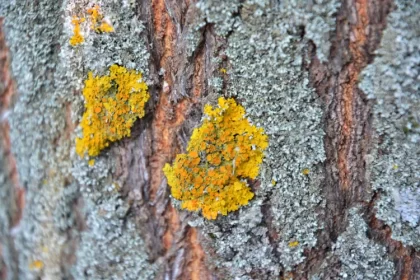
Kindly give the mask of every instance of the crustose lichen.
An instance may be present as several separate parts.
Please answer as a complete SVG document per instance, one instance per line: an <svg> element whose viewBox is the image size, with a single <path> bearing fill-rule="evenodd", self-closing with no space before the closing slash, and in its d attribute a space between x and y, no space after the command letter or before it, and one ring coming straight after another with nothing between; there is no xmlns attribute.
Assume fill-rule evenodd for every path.
<svg viewBox="0 0 420 280"><path fill-rule="evenodd" d="M247 204L254 195L248 184L247 179L254 179L258 176L259 168L263 158L263 151L268 147L268 137L264 134L264 130L250 124L245 117L245 110L232 99L219 98L217 107L206 105L204 109L205 116L202 126L194 130L187 148L187 153L177 155L173 165L165 164L164 172L168 180L172 196L176 199L182 201L181 208L191 211L201 210L204 217L208 219L215 219L219 213L226 216L228 212L234 211Z"/></svg>
<svg viewBox="0 0 420 280"><path fill-rule="evenodd" d="M94 76L92 72L88 72L88 77L85 82L85 86L83 90L83 95L85 99L85 109L80 125L83 131L83 138L76 138L76 151L82 158L86 153L90 156L97 156L101 150L108 146L110 142L113 142L130 135L132 126L137 118L143 117L145 113L144 107L150 96L147 91L148 87L142 80L142 74L133 70L127 70L126 68L114 64L110 68L110 74L103 76Z"/></svg>

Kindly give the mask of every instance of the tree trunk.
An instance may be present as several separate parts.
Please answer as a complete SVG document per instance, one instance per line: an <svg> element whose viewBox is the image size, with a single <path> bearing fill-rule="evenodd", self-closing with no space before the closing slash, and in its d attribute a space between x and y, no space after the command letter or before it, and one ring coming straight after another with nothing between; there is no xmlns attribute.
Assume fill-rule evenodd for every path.
<svg viewBox="0 0 420 280"><path fill-rule="evenodd" d="M420 279L420 93L419 88L420 4L415 1L392 0L294 1L256 0L140 0L134 1L38 0L34 1L2 1L0 7L0 137L0 279ZM172 198L162 168L185 150L193 129L201 124L204 104L215 104L220 96L232 97L246 109L248 119L265 130L270 142L259 175L251 187L255 195L248 205L215 220L206 220L201 214L181 209L179 202ZM134 123L130 136L113 143L91 162L75 153L75 138L82 134L79 124L85 109L82 92L88 72L103 76L113 63L142 72L150 95L145 116ZM98 4L103 17L98 18L113 26L114 32L94 32L88 22L93 19L86 10ZM81 24L82 43L73 47L69 42L74 33L74 18L86 18Z"/></svg>

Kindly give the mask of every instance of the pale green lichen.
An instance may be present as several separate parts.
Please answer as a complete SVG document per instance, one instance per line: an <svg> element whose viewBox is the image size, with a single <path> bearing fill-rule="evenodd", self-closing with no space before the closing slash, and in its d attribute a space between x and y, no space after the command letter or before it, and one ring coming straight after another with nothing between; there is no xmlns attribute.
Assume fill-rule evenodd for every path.
<svg viewBox="0 0 420 280"><path fill-rule="evenodd" d="M107 196L107 199L101 203L88 200L85 206L86 223L89 229L81 234L82 242L76 254L78 262L71 274L77 279L98 279L99 275L103 279L153 279L156 272L156 266L148 262L144 251L145 243L139 235L139 230L136 226L133 219L127 217L130 205L118 196L118 192L114 190L114 186L103 186L104 189L103 194Z"/></svg>
<svg viewBox="0 0 420 280"><path fill-rule="evenodd" d="M419 162L420 154L420 84L418 63L420 59L420 31L417 24L420 19L420 3L413 1L396 1L395 10L390 13L380 47L376 52L375 61L363 71L360 87L375 102L373 114L373 128L375 132L373 139L377 146L368 157L368 168L373 189L381 193L380 197L376 205L377 212L376 216L392 228L392 238L400 241L404 244L420 249L420 166Z"/></svg>
<svg viewBox="0 0 420 280"><path fill-rule="evenodd" d="M77 259L71 271L72 276L77 279L153 279L158 269L158 264L149 262L148 253L134 217L129 215L129 205L123 198L118 195L119 183L114 181L113 174L115 173L116 159L110 155L113 151L112 147L108 151L104 151L95 158L94 166L89 166L88 162L81 160L74 154L74 163L71 172L79 185L84 204L82 212L86 218L88 229L80 234L79 250L77 252ZM102 1L100 7L101 11L113 25L114 33L93 33L86 37L84 42L77 50L70 48L65 51L68 56L93 72L92 76L105 76L108 72L109 66L116 64L121 65L128 69L135 69L143 74L143 82L148 83L147 79L149 71L148 62L149 58L144 27L135 12L136 7L132 1ZM65 4L67 17L74 13L77 7L89 7L86 0L67 0ZM79 114L75 116L79 121L82 114L83 103L81 97L77 105ZM78 136L82 136L83 132L78 128L76 132ZM84 79L88 73L78 73ZM84 82L80 80L79 88ZM92 249L92 244L98 245ZM113 149L118 149L116 144ZM67 33L72 30L66 29ZM147 86L142 82L143 87Z"/></svg>
<svg viewBox="0 0 420 280"><path fill-rule="evenodd" d="M210 223L198 218L192 220L190 225L199 226L204 235L210 237L204 244L214 249L216 256L209 261L222 270L226 268L230 276L223 276L239 279L251 279L256 270L260 276L269 279L277 277L282 270L290 270L297 264L304 261L303 250L315 247L317 240L317 231L322 229L323 225L317 218L316 210L323 205L320 184L322 177L319 165L325 158L323 147L322 112L314 91L308 84L308 74L302 71L303 54L308 38L302 41L300 29L303 23L311 30L322 27L315 21L294 21L292 14L296 13L297 5L287 2L279 4L267 1L245 1L241 4L237 1L200 1L198 5L209 22L215 23L215 30L219 35L226 36L229 45L219 56L226 55L226 74L227 81L225 94L231 94L247 108L247 114L254 123L264 128L270 140L263 164L259 185L254 198L249 205L240 209L237 214ZM317 14L318 11L334 10L337 5L334 0L327 3L315 3L312 7L306 6L300 11L309 13L308 17L325 19L328 12ZM281 232L280 240L270 241L268 237L268 229L263 222L269 215L273 218L274 231ZM223 77L218 70L224 66L215 66L215 75ZM309 174L303 176L302 172L306 167L310 170ZM222 87L212 87L217 92L222 92ZM222 63L221 59L213 59L214 63ZM296 246L289 246L290 242L295 242ZM264 204L273 205L268 209Z"/></svg>
<svg viewBox="0 0 420 280"><path fill-rule="evenodd" d="M72 76L68 70L65 58L61 57L59 45L65 45L68 40L61 36L63 31L60 19L62 5L61 1L41 1L28 3L8 1L0 3L1 14L5 15L4 28L12 59L11 71L17 85L18 98L10 116L12 151L15 156L20 183L25 190L25 210L19 227L15 229L15 249L17 253L19 268L11 271L10 278L28 279L47 278L59 278L68 271L68 267L63 267L59 260L65 250L69 250L69 237L65 231L74 223L70 205L77 187L68 180L71 163L65 158L70 158L70 147L68 140L62 137L66 124L64 105L74 100L73 95L69 95L73 90ZM43 262L42 269L32 269L36 260Z"/></svg>
<svg viewBox="0 0 420 280"><path fill-rule="evenodd" d="M67 134L71 126L82 116L83 102L79 94L86 76L86 69L92 69L95 74L104 74L109 65L118 64L146 72L148 67L148 54L146 45L140 34L143 30L142 24L135 16L134 7L120 2L108 1L101 7L106 15L117 22L114 26L118 32L102 34L91 33L78 48L71 47L68 40L73 35L72 17L78 7L86 7L89 1L53 1L41 0L36 2L0 1L0 14L5 16L4 27L12 58L11 69L17 84L18 99L10 116L12 147L17 163L20 182L26 190L26 205L20 226L14 230L15 244L19 267L15 269L8 269L8 277L19 279L60 279L64 278L89 279L102 279L123 273L126 279L142 279L153 278L157 265L148 263L148 255L135 225L135 220L122 210L105 217L98 215L98 211L118 208L127 209L126 203L119 200L115 190L107 192L103 188L112 184L112 168L116 164L105 154L98 157L93 167L76 155L74 148L75 134ZM124 239L108 243L106 250L87 250L95 242L115 237L111 235L117 231ZM73 264L61 261L74 253L77 248L77 261ZM89 227L82 234L78 229L85 216ZM0 198L4 193L0 187ZM102 226L106 219L107 227Z"/></svg>
<svg viewBox="0 0 420 280"><path fill-rule="evenodd" d="M321 266L316 269L317 273L311 276L311 280L330 279L347 279L351 280L358 279L362 280L367 279L374 280L379 279L384 280L393 279L395 271L395 266L393 262L389 257L385 246L377 244L367 236L367 232L368 228L360 213L360 209L356 208L349 209L348 225L346 229L337 239ZM339 271L332 269L335 265L331 263L332 260L339 262L340 267Z"/></svg>

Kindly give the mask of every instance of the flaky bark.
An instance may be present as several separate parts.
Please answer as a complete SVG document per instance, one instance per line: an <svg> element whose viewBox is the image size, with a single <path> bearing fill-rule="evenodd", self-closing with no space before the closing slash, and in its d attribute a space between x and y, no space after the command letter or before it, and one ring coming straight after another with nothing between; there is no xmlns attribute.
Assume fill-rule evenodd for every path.
<svg viewBox="0 0 420 280"><path fill-rule="evenodd" d="M377 133L374 125L376 100L367 97L359 86L364 69L374 62L390 14L399 12L400 6L389 0L346 0L336 3L337 11L327 15L317 11L323 4L300 3L312 15L300 20L292 4L273 1L234 1L227 3L215 1L159 0L136 1L135 5L103 2L103 10L116 25L116 35L93 34L84 47L77 49L68 46L70 16L90 5L89 1L59 1L56 5L40 0L33 3L4 5L2 16L6 22L0 30L0 167L0 279L182 279L345 279L348 267L355 271L348 279L372 279L369 273L375 270L373 279L420 279L420 254L416 245L392 238L392 227L376 217L378 199L389 194L373 187L370 158L384 136ZM306 105L322 113L308 118L310 131L299 131L297 124L285 132L263 121L280 115L270 115L271 107L260 117L257 106L250 108L249 118L264 127L273 143L292 134L302 141L298 145L313 147L316 137L322 137L323 145L303 164L284 162L280 154L268 154L261 177L252 184L257 197L245 209L213 221L203 221L200 216L180 209L172 199L162 168L184 150L194 127L199 125L204 104L214 103L218 96L233 96L246 105L248 95L240 93L242 78L247 77L251 87L272 74L272 84L298 89L305 96L296 102L296 108ZM104 72L113 63L134 65L143 72L149 85L150 100L146 107L146 116L134 124L131 136L111 145L97 160L93 168L74 154L74 140L83 108L81 90L87 71ZM296 195L296 211L316 213L317 223L312 231L303 234L316 236L290 239L281 226L299 230L282 216L281 207L274 201L288 197L289 191L276 176L295 168L305 168L305 163L312 174L290 174L293 187L310 189L311 203ZM244 41L253 46L254 56L261 55L261 60L269 58L266 53L278 53L279 61L265 61L266 75L240 72L241 63L255 65L245 59L249 49L240 49ZM364 248L376 259L367 265L361 261L351 268L341 247ZM274 101L291 124L302 122L295 116L299 113L280 103L287 98L278 90L279 99ZM320 30L325 36L320 39L313 33L317 20L336 20L331 30ZM37 38L30 25L38 25L47 29L56 24L51 36ZM226 244L230 234L235 239L244 238L249 246L254 245L258 249L234 248L236 243ZM359 239L352 240L351 231L363 220L368 228L357 232ZM275 93L255 91L251 100L260 100ZM291 69L271 74L271 64ZM291 241L296 241L301 251L295 251ZM329 46L323 58L323 47L320 43ZM116 56L103 58L109 51ZM257 254L260 245L264 258ZM292 151L292 157L304 156ZM250 225L241 225L242 217ZM34 87L25 88L29 80ZM291 98L299 97L292 91Z"/></svg>

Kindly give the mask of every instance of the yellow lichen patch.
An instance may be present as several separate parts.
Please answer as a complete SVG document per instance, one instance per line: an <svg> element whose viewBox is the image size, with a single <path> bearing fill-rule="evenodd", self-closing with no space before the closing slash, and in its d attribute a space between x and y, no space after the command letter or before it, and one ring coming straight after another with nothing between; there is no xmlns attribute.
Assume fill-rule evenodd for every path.
<svg viewBox="0 0 420 280"><path fill-rule="evenodd" d="M113 185L114 188L117 192L120 191L121 187L117 182L114 182Z"/></svg>
<svg viewBox="0 0 420 280"><path fill-rule="evenodd" d="M70 39L70 45L75 46L84 42L84 38L81 33L80 26L81 23L85 21L85 18L83 18L73 17L72 21L71 21L74 27L73 31L73 35Z"/></svg>
<svg viewBox="0 0 420 280"><path fill-rule="evenodd" d="M288 242L290 243L288 244L290 248L294 248L298 246L299 244L299 242L297 241L290 241L292 242Z"/></svg>
<svg viewBox="0 0 420 280"><path fill-rule="evenodd" d="M32 270L39 270L43 268L44 267L44 263L40 260L36 260L32 261L29 265L29 269Z"/></svg>
<svg viewBox="0 0 420 280"><path fill-rule="evenodd" d="M310 169L306 168L302 170L302 174L305 175L309 175L310 171Z"/></svg>
<svg viewBox="0 0 420 280"><path fill-rule="evenodd" d="M102 32L106 33L113 32L114 30L112 26L108 23L104 21L103 21L98 28L99 31Z"/></svg>
<svg viewBox="0 0 420 280"><path fill-rule="evenodd" d="M96 160L92 159L88 161L88 165L90 166L93 166L95 162L95 161Z"/></svg>
<svg viewBox="0 0 420 280"><path fill-rule="evenodd" d="M147 87L146 83L142 81L142 74L133 70L127 70L126 68L113 64L110 68L110 74L106 76L94 76L92 72L88 72L88 77L85 82L85 86L83 90L83 95L85 99L85 111L80 124L83 131L83 138L76 138L76 151L82 158L86 153L90 156L97 156L101 150L107 147L110 143L130 135L132 126L136 119L145 116L144 107L150 96L147 91ZM89 162L89 166L93 162Z"/></svg>
<svg viewBox="0 0 420 280"><path fill-rule="evenodd" d="M174 198L182 201L181 207L190 211L202 211L203 216L208 219L215 219L219 213L226 216L228 212L234 211L247 204L254 195L245 179L254 179L258 176L259 168L263 158L263 151L268 147L268 137L264 134L264 130L250 124L245 117L245 109L232 99L219 98L217 107L207 105L204 109L205 116L202 126L194 130L187 148L187 153L177 155L173 165L166 164L163 170L166 176Z"/></svg>
<svg viewBox="0 0 420 280"><path fill-rule="evenodd" d="M108 23L106 22L102 13L101 13L99 5L96 4L91 8L88 9L87 12L90 16L91 24L91 29L98 33L101 33L106 32L104 33L112 32L114 31L113 27Z"/></svg>

